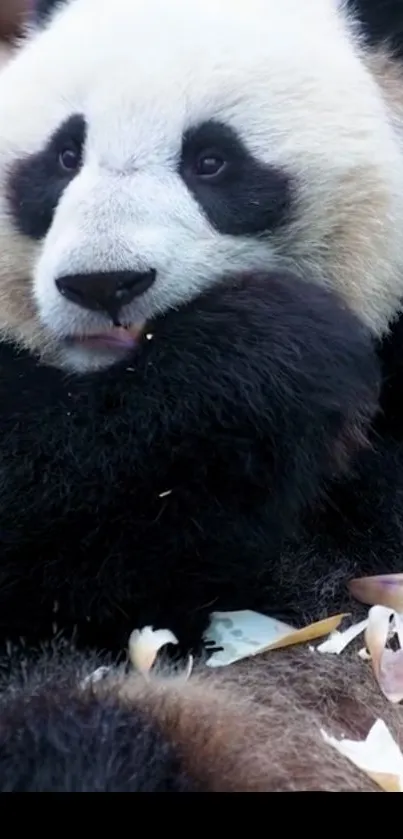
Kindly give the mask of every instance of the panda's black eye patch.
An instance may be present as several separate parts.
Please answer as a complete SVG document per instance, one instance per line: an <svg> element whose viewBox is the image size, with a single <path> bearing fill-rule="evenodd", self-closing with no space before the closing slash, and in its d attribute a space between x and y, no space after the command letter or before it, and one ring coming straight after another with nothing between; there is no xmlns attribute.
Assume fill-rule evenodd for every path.
<svg viewBox="0 0 403 839"><path fill-rule="evenodd" d="M15 164L9 174L7 186L8 203L16 225L23 234L37 240L45 236L51 225L56 207L64 190L81 167L86 133L86 124L82 115L73 115L56 130L41 151L20 160Z"/></svg>
<svg viewBox="0 0 403 839"><path fill-rule="evenodd" d="M231 127L215 121L208 121L187 131L183 138L179 171L182 178L213 226L223 234L234 235L253 235L274 229L286 221L290 214L292 187L290 176L280 169L263 163L255 158Z"/></svg>

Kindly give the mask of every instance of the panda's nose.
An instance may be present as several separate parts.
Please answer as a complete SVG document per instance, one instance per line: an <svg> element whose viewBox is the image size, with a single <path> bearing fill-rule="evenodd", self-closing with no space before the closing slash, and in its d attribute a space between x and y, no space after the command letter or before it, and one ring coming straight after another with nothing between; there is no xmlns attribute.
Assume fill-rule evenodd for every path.
<svg viewBox="0 0 403 839"><path fill-rule="evenodd" d="M130 271L124 271L75 274L63 276L56 280L56 285L60 293L68 300L82 307L90 310L101 311L108 314L115 321L121 309L128 304L136 297L148 290L156 279L156 271L152 269L144 272Z"/></svg>

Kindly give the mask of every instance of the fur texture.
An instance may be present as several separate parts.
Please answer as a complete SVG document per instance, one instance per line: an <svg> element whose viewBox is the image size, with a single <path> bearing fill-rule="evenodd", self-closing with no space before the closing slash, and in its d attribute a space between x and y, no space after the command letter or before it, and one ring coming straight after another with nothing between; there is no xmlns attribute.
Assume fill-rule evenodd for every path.
<svg viewBox="0 0 403 839"><path fill-rule="evenodd" d="M32 5L30 0L2 0L0 11L0 38L6 40L13 40L20 34L27 17L29 6Z"/></svg>
<svg viewBox="0 0 403 839"><path fill-rule="evenodd" d="M52 16L66 0L36 0L36 2L32 4L31 18L36 25L42 25L48 22Z"/></svg>
<svg viewBox="0 0 403 839"><path fill-rule="evenodd" d="M403 8L399 0L346 0L346 8L352 12L354 16L360 23L360 28L367 45L374 51L381 49L384 53L387 49L394 59L403 60Z"/></svg>
<svg viewBox="0 0 403 839"><path fill-rule="evenodd" d="M275 570L284 537L291 534L305 510L320 501L324 482L337 477L363 442L363 434L377 406L379 371L369 332L329 293L284 273L235 279L154 323L152 340L144 340L131 360L105 373L77 379L43 366L3 345L1 352L0 400L2 405L0 471L0 624L6 637L46 635L54 623L71 630L78 624L80 641L122 649L133 626L150 623L171 628L185 645L197 643L213 605L225 608L279 604L290 599L307 613L318 611L316 583L312 582L303 599L297 560L293 556L280 572ZM327 565L319 564L315 576L330 573ZM289 588L288 568L294 581Z"/></svg>
<svg viewBox="0 0 403 839"><path fill-rule="evenodd" d="M403 162L397 101L385 98L380 67L370 69L374 51L363 38L352 5L331 0L230 2L166 0L117 0L116 4L94 0L78 0L54 5L42 31L33 31L0 80L0 329L3 337L46 354L70 369L85 371L105 367L115 359L114 351L98 353L84 341L66 342L66 337L82 338L111 328L108 316L83 309L62 297L55 282L67 273L155 269L158 277L153 287L121 312L122 323L136 327L210 288L228 271L288 268L305 278L336 289L376 336L384 332L400 307L403 287ZM46 150L52 136L72 115L82 115L88 128L84 144L78 148L80 164L67 180L57 152L45 180L60 196L46 237L39 242L20 234L10 193L15 169ZM262 202L261 180L246 177L251 189L239 193L246 163L235 149L208 135L198 152L225 158L227 176L219 181L203 181L203 197L183 175L184 139L189 132L217 121L229 128L258 168L277 172L292 191L288 214L279 228L268 211L266 231L254 237L247 231L250 208ZM227 205L231 191L240 198L231 218L237 218L237 235L220 231L211 223L205 206ZM195 153L189 173L195 180L199 158ZM80 54L70 48L72 43L80 43ZM29 198L18 203L21 213Z"/></svg>
<svg viewBox="0 0 403 839"><path fill-rule="evenodd" d="M402 494L400 322L374 352L400 308L403 285L403 176L400 69L388 49L385 4L306 0L236 2L132 0L75 0L41 4L42 32L33 31L0 78L0 406L0 640L24 638L31 645L60 629L82 646L121 651L134 625L170 626L185 648L197 648L212 608L257 608L298 622L349 606L345 584L351 575L401 570ZM375 790L371 783L322 743L317 728L343 724L344 734L363 737L376 714L389 719L401 739L400 712L386 707L362 663L352 659L344 672L339 659L319 659L302 650L196 678L188 685L148 685L113 674L107 683L80 690L77 677L93 665L63 650L33 663L30 645L27 681L6 667L0 706L0 790L104 791ZM111 341L121 335L106 313L72 303L59 293L57 281L70 273L79 275L156 270L154 287L118 312L131 340L116 352ZM80 137L60 131L72 119L83 128ZM40 365L33 354L66 370ZM35 216L41 232L24 224Z"/></svg>
<svg viewBox="0 0 403 839"><path fill-rule="evenodd" d="M334 736L364 739L378 716L383 718L402 747L403 743L402 710L387 703L376 686L369 663L362 663L356 653L331 657L299 649L278 652L216 671L201 670L186 683L166 672L146 683L142 678L112 668L101 681L91 683L91 673L100 661L58 649L43 655L35 663L15 664L0 699L0 792L281 792L290 791L377 792L380 788L322 740L321 728Z"/></svg>

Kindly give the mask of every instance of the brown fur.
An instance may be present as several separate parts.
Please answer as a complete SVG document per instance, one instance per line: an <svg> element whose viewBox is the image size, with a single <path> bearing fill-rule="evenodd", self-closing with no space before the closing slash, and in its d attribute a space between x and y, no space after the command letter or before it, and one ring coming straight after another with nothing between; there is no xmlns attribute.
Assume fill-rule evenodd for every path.
<svg viewBox="0 0 403 839"><path fill-rule="evenodd" d="M136 675L118 681L118 692L123 702L147 710L179 752L187 772L201 783L202 788L213 792L260 791L362 791L375 792L380 790L370 779L323 741L320 728L337 737L345 736L363 740L377 717L383 718L403 748L403 710L386 702L375 682L370 665L359 658L356 651L338 656L322 655L305 648L294 648L243 661L230 667L212 671L204 668L186 683L172 678L144 680ZM98 693L116 689L116 676L94 687Z"/></svg>
<svg viewBox="0 0 403 839"><path fill-rule="evenodd" d="M9 39L15 37L20 31L26 17L30 2L30 0L1 0L0 7L0 39Z"/></svg>
<svg viewBox="0 0 403 839"><path fill-rule="evenodd" d="M321 728L334 737L365 738L376 719L382 718L403 748L403 709L387 702L375 682L370 664L359 659L356 648L339 656L323 655L306 647L272 652L222 669L196 668L188 681L162 669L150 679L112 667L101 681L85 680L99 665L99 659L55 646L54 652L20 664L13 652L11 677L4 675L0 698L0 791L170 791L176 780L188 787L171 791L240 792L293 791L378 792L382 789L322 739ZM165 788L161 790L158 779L162 777Z"/></svg>
<svg viewBox="0 0 403 839"><path fill-rule="evenodd" d="M12 55L13 48L12 43L17 36L21 34L22 26L27 14L29 0L1 0L0 5L0 70L6 65Z"/></svg>

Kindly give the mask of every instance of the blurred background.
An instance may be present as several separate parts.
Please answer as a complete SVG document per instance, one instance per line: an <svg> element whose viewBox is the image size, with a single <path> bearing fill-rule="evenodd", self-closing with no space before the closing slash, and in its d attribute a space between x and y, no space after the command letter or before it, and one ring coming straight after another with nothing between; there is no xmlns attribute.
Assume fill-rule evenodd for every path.
<svg viewBox="0 0 403 839"><path fill-rule="evenodd" d="M31 0L0 0L0 67L6 61L10 54L13 40L17 38L28 12Z"/></svg>
<svg viewBox="0 0 403 839"><path fill-rule="evenodd" d="M17 35L29 8L30 0L0 0L0 38L3 40L7 40L11 39Z"/></svg>

